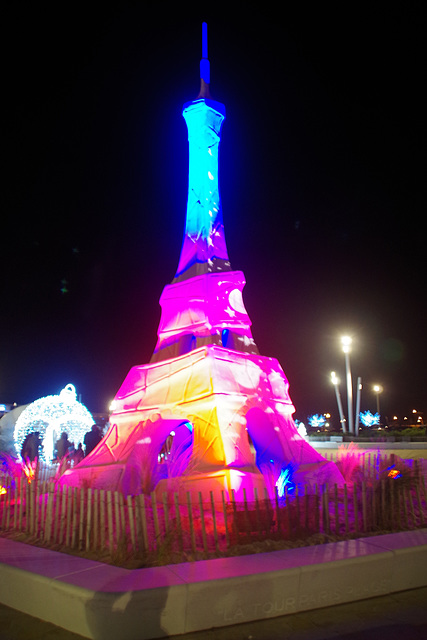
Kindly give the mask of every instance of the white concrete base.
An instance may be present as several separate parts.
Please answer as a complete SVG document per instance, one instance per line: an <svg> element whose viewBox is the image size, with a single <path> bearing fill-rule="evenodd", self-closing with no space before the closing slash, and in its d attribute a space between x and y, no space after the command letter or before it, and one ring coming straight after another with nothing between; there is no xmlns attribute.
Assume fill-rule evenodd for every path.
<svg viewBox="0 0 427 640"><path fill-rule="evenodd" d="M0 538L0 602L6 605L89 638L108 640L138 640L164 637L283 615L377 596L427 585L427 529L282 551L130 571Z"/></svg>

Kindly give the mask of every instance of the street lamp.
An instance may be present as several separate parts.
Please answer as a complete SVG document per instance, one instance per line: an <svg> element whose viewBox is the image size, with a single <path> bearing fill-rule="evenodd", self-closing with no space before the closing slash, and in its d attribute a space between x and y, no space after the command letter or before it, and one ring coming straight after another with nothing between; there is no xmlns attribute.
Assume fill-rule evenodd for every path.
<svg viewBox="0 0 427 640"><path fill-rule="evenodd" d="M353 409L352 386L352 382L350 364L350 357L349 355L351 350L352 338L348 336L342 336L341 339L342 350L343 350L345 357L347 387L348 413L349 433L353 434Z"/></svg>
<svg viewBox="0 0 427 640"><path fill-rule="evenodd" d="M335 372L331 372L331 380L333 385L334 385L337 403L340 417L340 421L343 433L346 433L345 419L342 406L341 398L338 386L339 384L339 380L336 375Z"/></svg>
<svg viewBox="0 0 427 640"><path fill-rule="evenodd" d="M355 423L355 435L358 436L359 434L359 422L360 406L361 392L363 387L362 386L362 381L361 377L358 377L357 382L356 404Z"/></svg>
<svg viewBox="0 0 427 640"><path fill-rule="evenodd" d="M374 385L373 386L373 391L376 395L377 412L379 416L380 423L381 423L380 406L379 394L383 391L383 387L380 385L376 384Z"/></svg>

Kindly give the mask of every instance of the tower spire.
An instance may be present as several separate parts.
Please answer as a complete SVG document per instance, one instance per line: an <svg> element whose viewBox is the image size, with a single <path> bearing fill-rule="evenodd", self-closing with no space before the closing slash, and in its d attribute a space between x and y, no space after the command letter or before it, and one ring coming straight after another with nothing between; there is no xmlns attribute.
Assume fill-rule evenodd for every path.
<svg viewBox="0 0 427 640"><path fill-rule="evenodd" d="M225 105L211 99L209 90L210 66L208 58L207 23L202 23L202 57L200 65L201 86L199 96L194 100L184 105L183 114L188 129L189 151L189 173L187 211L184 238L178 268L174 279L175 283L200 274L221 271L227 271L231 269L226 248L219 189L219 169L218 162L221 126L225 116Z"/></svg>
<svg viewBox="0 0 427 640"><path fill-rule="evenodd" d="M200 89L198 99L203 98L211 98L209 87L210 83L210 63L208 57L208 44L207 23L203 21L202 26L202 57L200 61Z"/></svg>

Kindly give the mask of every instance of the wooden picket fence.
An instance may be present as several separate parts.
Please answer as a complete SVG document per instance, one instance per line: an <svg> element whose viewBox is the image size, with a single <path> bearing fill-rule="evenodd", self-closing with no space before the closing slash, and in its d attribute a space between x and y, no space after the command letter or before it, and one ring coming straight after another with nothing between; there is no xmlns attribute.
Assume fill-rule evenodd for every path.
<svg viewBox="0 0 427 640"><path fill-rule="evenodd" d="M262 540L303 540L314 534L337 536L360 536L381 531L396 531L426 527L427 517L426 484L422 470L427 461L412 461L411 477L401 481L367 475L364 481L343 485L316 485L310 489L298 487L280 498L276 493L273 499L244 491L242 501L236 501L233 492L229 499L226 493L215 495L190 494L166 493L159 499L155 494L124 497L120 492L58 485L52 480L34 480L30 483L24 478L0 477L0 485L6 489L0 499L0 532L21 532L26 540L65 551L92 552L102 561L125 564L129 558L138 559L142 566L210 557L224 553L236 546Z"/></svg>

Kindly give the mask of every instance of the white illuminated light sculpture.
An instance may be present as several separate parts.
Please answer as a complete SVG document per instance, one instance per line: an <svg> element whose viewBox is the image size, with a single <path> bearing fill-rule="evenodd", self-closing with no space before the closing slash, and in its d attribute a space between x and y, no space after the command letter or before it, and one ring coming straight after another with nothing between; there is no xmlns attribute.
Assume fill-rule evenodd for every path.
<svg viewBox="0 0 427 640"><path fill-rule="evenodd" d="M20 415L16 423L14 434L15 450L20 458L21 450L26 436L33 432L39 432L42 443L40 458L46 462L50 462L53 457L55 442L59 439L62 432L67 432L69 441L77 448L80 442L83 446L84 435L94 423L92 415L84 405L77 401L77 396L75 388L72 384L68 384L58 395L52 395L41 398L30 404Z"/></svg>
<svg viewBox="0 0 427 640"><path fill-rule="evenodd" d="M348 415L349 433L352 434L354 433L353 426L353 404L352 381L350 365L350 357L349 355L351 350L352 338L348 336L343 336L341 339L342 350L343 350L345 357L346 372L347 388L348 410Z"/></svg>

